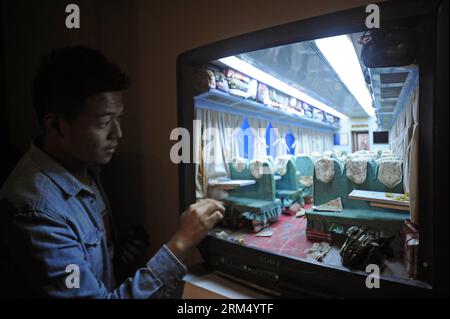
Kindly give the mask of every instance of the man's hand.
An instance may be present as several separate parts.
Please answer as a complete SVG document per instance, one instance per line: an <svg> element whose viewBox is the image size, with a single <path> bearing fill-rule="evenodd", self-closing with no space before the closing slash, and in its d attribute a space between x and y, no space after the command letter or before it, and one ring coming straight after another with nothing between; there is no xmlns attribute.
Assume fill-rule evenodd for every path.
<svg viewBox="0 0 450 319"><path fill-rule="evenodd" d="M205 199L189 206L187 210L182 213L179 226L177 231L170 241L167 243L167 247L180 259L184 259L188 251L195 246L206 236L208 232L216 223L222 219L225 209L222 202L211 199Z"/></svg>

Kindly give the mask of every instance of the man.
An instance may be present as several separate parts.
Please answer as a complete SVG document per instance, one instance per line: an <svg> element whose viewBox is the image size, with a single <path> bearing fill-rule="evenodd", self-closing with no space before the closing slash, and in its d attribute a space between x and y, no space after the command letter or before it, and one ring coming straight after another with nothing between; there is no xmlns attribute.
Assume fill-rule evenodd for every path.
<svg viewBox="0 0 450 319"><path fill-rule="evenodd" d="M108 204L98 178L98 166L108 163L113 155L122 136L120 121L124 111L122 92L128 88L129 82L125 74L97 51L81 47L71 47L54 51L43 59L35 79L33 89L33 104L44 130L44 135L36 139L5 182L0 192L0 199L11 208L0 210L0 243L2 247L2 277L7 279L11 284L9 288L1 287L6 296L14 289L20 296L35 297L82 298L158 298L171 296L186 272L183 260L190 249L196 245L223 215L224 209L222 203L209 199L191 205L181 216L178 229L172 238L142 267L122 283L116 283L113 270L114 239Z"/></svg>

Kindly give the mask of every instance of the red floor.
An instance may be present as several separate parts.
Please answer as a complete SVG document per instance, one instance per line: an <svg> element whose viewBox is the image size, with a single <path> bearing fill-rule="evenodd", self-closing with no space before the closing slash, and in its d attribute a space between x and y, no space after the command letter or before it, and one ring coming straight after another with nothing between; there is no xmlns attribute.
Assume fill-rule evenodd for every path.
<svg viewBox="0 0 450 319"><path fill-rule="evenodd" d="M271 225L270 227L273 231L272 237L257 237L252 231L242 229L238 231L232 231L228 229L215 228L219 232L223 230L230 236L244 240L243 245L262 249L281 255L297 258L307 259L307 250L313 246L314 242L308 240L305 233L307 220L305 216L298 218L293 216L281 215L277 223ZM393 260L386 263L385 275L392 275L396 277L408 278L404 265L402 260ZM331 265L342 267L338 248L334 246L324 259L324 263Z"/></svg>
<svg viewBox="0 0 450 319"><path fill-rule="evenodd" d="M306 220L305 216L298 218L294 216L281 215L277 223L270 226L274 232L271 237L256 237L254 233L241 233L240 238L244 239L244 245L264 249L282 255L286 255L290 257L301 258L306 258L307 251L314 243L307 240L305 232L306 226Z"/></svg>
<svg viewBox="0 0 450 319"><path fill-rule="evenodd" d="M259 248L278 254L296 258L306 258L307 251L315 242L308 241L305 233L307 220L305 216L298 218L294 216L285 215L281 215L277 223L271 225L270 227L273 231L272 237L257 237L256 234L249 230L243 229L236 231L232 231L229 229L223 229L228 235L244 240L243 245L253 247ZM311 205L306 205L305 209L309 209ZM216 231L220 231L222 229L217 229Z"/></svg>

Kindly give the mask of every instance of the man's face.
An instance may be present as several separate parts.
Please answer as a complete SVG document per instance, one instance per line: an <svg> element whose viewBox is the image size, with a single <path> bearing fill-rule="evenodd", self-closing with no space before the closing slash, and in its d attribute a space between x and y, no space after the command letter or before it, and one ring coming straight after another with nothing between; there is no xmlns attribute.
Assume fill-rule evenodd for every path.
<svg viewBox="0 0 450 319"><path fill-rule="evenodd" d="M107 92L95 95L88 98L82 111L73 122L61 121L61 130L64 136L63 143L65 150L72 156L83 163L100 165L108 163L111 159L117 147L119 139L122 137L121 125L121 118L124 111L124 107L122 97L122 92Z"/></svg>

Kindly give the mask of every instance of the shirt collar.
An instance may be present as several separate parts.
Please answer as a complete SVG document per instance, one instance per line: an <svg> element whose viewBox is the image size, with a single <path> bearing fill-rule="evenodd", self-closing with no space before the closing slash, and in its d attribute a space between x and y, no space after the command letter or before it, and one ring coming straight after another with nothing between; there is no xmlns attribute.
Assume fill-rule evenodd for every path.
<svg viewBox="0 0 450 319"><path fill-rule="evenodd" d="M46 175L69 196L74 196L83 190L93 194L93 190L89 186L82 183L58 162L35 144L37 140L33 141L29 150L29 155L31 159L40 169ZM90 167L89 169L90 173L94 175L94 179L98 175L100 168L98 167Z"/></svg>

